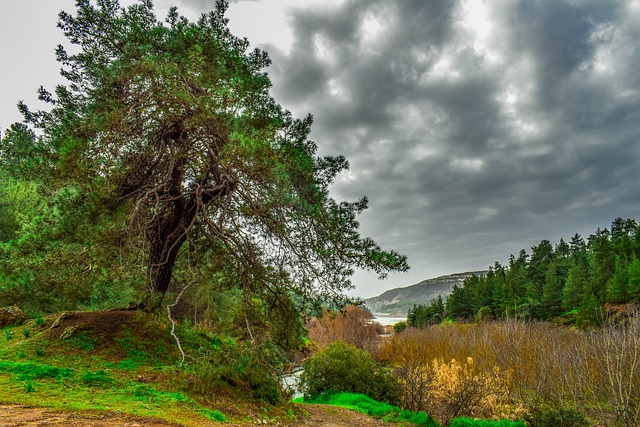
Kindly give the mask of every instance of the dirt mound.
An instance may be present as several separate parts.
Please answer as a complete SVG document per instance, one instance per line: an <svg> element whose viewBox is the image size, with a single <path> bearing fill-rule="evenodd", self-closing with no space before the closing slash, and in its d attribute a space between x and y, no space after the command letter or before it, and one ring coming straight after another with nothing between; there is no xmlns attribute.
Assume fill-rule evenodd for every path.
<svg viewBox="0 0 640 427"><path fill-rule="evenodd" d="M64 332L65 329L72 328L83 331L95 337L101 337L108 341L112 341L114 337L118 335L123 326L134 327L134 318L136 311L84 311L64 312L57 317L52 324L51 329L51 336L55 338L60 338Z"/></svg>
<svg viewBox="0 0 640 427"><path fill-rule="evenodd" d="M155 321L153 316L147 313L133 310L120 310L116 311L76 311L62 313L56 316L49 317L43 327L52 347L61 352L69 348L66 344L92 352L108 360L122 360L137 353L156 358L159 361L174 357L174 344L168 332L165 324Z"/></svg>

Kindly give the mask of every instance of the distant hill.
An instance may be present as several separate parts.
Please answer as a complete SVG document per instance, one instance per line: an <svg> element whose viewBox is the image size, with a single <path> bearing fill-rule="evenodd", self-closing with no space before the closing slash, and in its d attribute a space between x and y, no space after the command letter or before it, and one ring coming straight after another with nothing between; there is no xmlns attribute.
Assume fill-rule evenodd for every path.
<svg viewBox="0 0 640 427"><path fill-rule="evenodd" d="M365 306L370 309L373 313L391 316L406 316L408 310L415 304L428 304L434 298L440 295L444 298L451 293L454 285L461 286L464 280L474 275L479 276L486 274L486 270L468 272L453 274L425 280L416 284L407 287L391 289L376 297L373 297L365 300Z"/></svg>

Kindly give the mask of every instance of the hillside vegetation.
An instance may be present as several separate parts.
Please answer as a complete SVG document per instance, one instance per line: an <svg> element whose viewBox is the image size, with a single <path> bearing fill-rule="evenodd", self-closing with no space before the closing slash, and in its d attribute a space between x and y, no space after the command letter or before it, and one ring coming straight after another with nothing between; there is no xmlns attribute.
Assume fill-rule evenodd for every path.
<svg viewBox="0 0 640 427"><path fill-rule="evenodd" d="M576 233L567 244L562 238L556 245L545 239L531 249L531 255L523 249L517 256L511 255L506 266L496 262L485 275L472 277L465 280L461 286L456 286L446 302L447 317L461 320L498 318L503 319L513 318L551 320L577 325L583 328L605 324L610 316L616 316L615 304L640 304L640 227L635 219L616 218L609 228L598 229L585 240Z"/></svg>
<svg viewBox="0 0 640 427"><path fill-rule="evenodd" d="M256 387L267 387L268 380L258 383L265 370L253 359L245 345L235 339L180 327L176 331L183 349L191 356L188 366L181 366L181 356L167 323L143 312L127 311L69 312L30 320L4 329L0 341L0 402L41 406L62 410L101 410L157 418L187 426L211 426L226 422L236 425L249 425L277 418L281 421L295 418L296 409L286 405L274 406L268 403L268 390L261 400L254 393ZM201 360L192 359L197 355Z"/></svg>
<svg viewBox="0 0 640 427"><path fill-rule="evenodd" d="M416 304L428 304L433 299L439 296L445 298L453 292L454 286L461 286L463 282L473 276L483 276L487 271L471 271L473 272L458 273L425 280L413 285L405 287L391 289L376 297L368 298L365 300L365 304L373 313L391 316L405 316L408 310Z"/></svg>

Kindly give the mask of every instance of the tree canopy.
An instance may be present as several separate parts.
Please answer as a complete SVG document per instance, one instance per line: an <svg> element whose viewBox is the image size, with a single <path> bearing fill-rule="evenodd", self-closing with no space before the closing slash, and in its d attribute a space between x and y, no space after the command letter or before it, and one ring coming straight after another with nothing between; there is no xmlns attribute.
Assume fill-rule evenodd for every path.
<svg viewBox="0 0 640 427"><path fill-rule="evenodd" d="M539 245L532 247L531 257L523 249L517 258L512 255L507 266L503 266L496 262L484 277L475 277L465 280L462 287L454 287L453 292L447 299L447 316L460 319L472 319L482 313L501 318L517 317L550 320L565 315L568 322L574 321L581 326L588 326L602 322L605 304L640 303L640 229L636 219L623 219L619 217L612 222L610 231L606 228L598 230L589 236L587 242L578 234L574 234L569 244L562 239L555 247L547 240L542 240Z"/></svg>
<svg viewBox="0 0 640 427"><path fill-rule="evenodd" d="M20 102L25 122L37 130L38 137L24 126L3 137L3 147L21 148L0 151L0 166L18 180L38 183L39 192L58 221L67 224L47 239L72 239L86 250L77 250L81 265L89 255L110 276L115 264L122 265L123 247L131 263L120 277L133 283L147 283L140 305L155 309L173 282L203 284L220 272L249 296L254 289L265 290L276 300L289 291L302 298L342 299L355 267L373 270L383 277L390 271L407 271L406 257L394 251L383 251L375 241L359 234L357 215L367 208L367 199L341 203L330 196L329 189L337 174L349 167L344 156L317 157L317 145L309 139L313 116L296 119L269 95L270 81L264 69L271 63L267 53L258 49L249 51L249 42L230 33L225 15L229 3L217 0L215 10L190 23L172 7L164 21L157 20L151 0L122 9L117 0L78 0L76 14L60 12L58 25L74 48L57 47L56 55L68 84L57 86L53 94L40 87L40 99L50 104L50 109L33 111ZM18 227L6 228L4 239L16 247ZM99 253L91 248L96 242L107 248Z"/></svg>

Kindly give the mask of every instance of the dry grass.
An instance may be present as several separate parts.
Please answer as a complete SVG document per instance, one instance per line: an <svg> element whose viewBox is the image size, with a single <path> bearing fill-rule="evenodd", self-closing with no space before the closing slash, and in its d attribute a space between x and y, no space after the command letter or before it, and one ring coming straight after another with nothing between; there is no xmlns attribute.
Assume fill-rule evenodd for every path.
<svg viewBox="0 0 640 427"><path fill-rule="evenodd" d="M380 356L394 367L403 380L405 405L414 410L427 410L443 421L452 416L462 415L517 418L522 416L524 407L533 408L545 405L576 408L601 421L615 419L615 424L625 426L637 426L640 421L640 316L628 318L625 323L596 330L584 332L547 323L514 321L481 323L474 325L445 324L422 329L409 329L388 339L382 346ZM478 401L475 405L463 404L470 400ZM458 406L465 408L460 413Z"/></svg>

